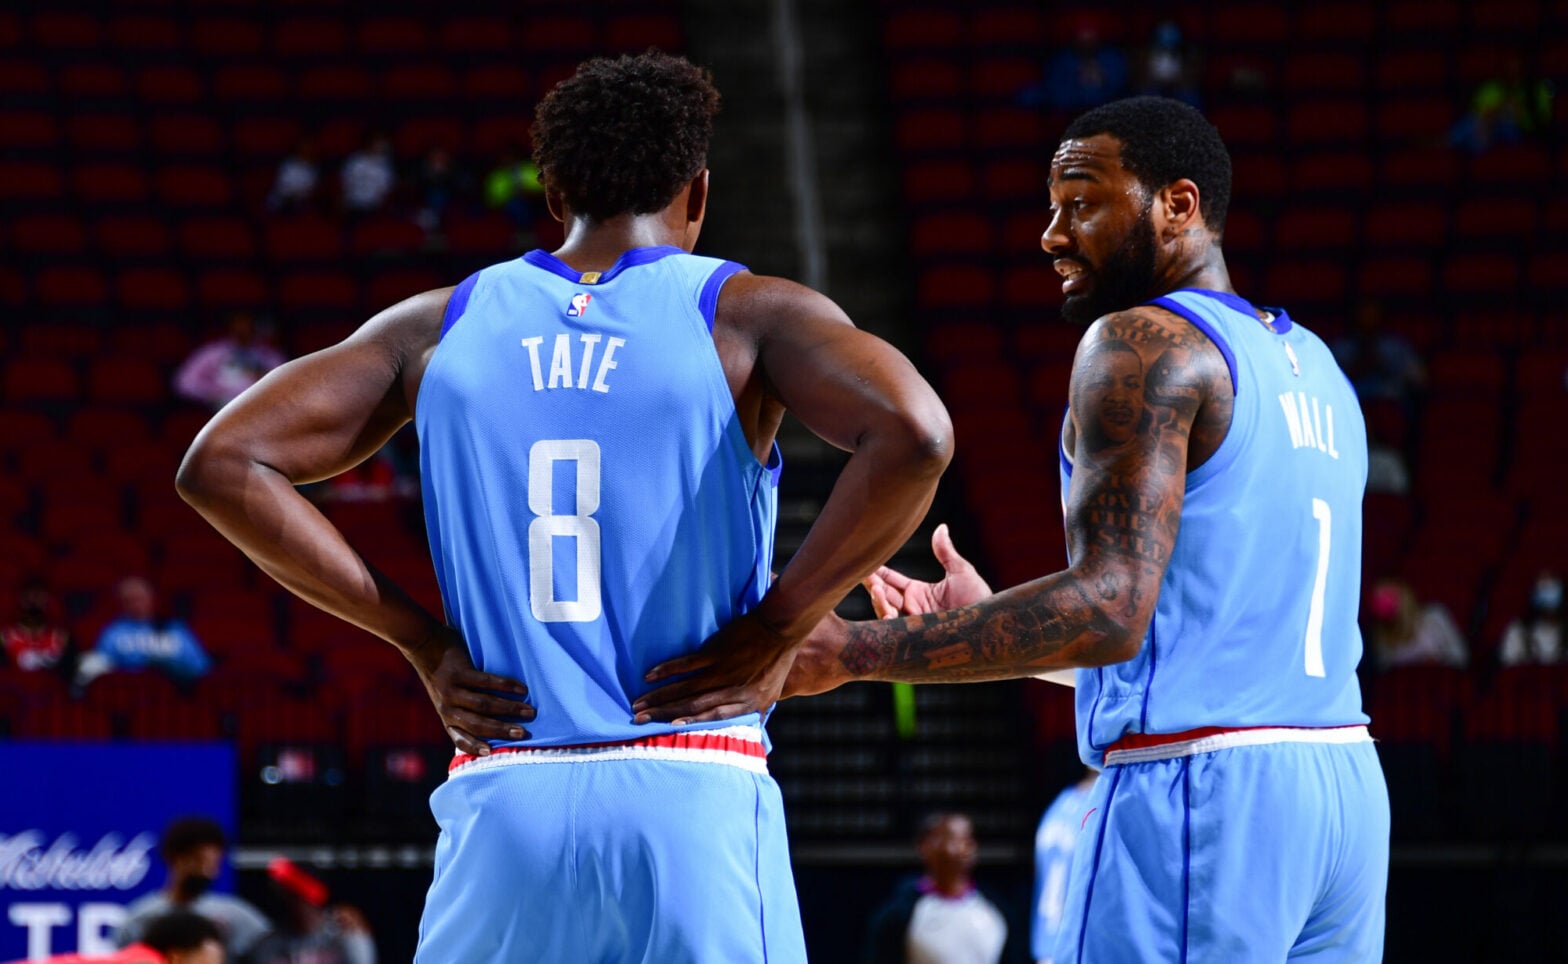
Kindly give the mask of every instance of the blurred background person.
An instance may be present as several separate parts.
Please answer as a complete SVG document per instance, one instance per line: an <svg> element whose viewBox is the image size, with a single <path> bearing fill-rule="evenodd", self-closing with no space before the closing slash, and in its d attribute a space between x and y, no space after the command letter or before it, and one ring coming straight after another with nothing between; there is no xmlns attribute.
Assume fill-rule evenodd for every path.
<svg viewBox="0 0 1568 964"><path fill-rule="evenodd" d="M215 924L206 917L189 911L174 910L148 919L140 940L111 954L66 954L52 956L46 959L47 964L225 964L226 958L221 936Z"/></svg>
<svg viewBox="0 0 1568 964"><path fill-rule="evenodd" d="M981 892L972 876L979 856L971 819L964 813L934 813L924 819L916 842L925 873L902 882L887 901L871 917L862 959L867 964L989 964L1017 960L1021 941L1009 941L1009 926L998 905Z"/></svg>
<svg viewBox="0 0 1568 964"><path fill-rule="evenodd" d="M1376 583L1368 597L1369 626L1368 639L1380 668L1386 669L1402 665L1446 665L1462 668L1469 663L1469 645L1446 607L1437 601L1421 605L1410 586L1401 579L1385 578Z"/></svg>
<svg viewBox="0 0 1568 964"><path fill-rule="evenodd" d="M1038 826L1034 844L1035 868L1030 936L1031 955L1038 964L1053 964L1056 939L1060 930L1066 899L1073 853L1086 815L1088 798L1098 775L1095 770L1087 768L1080 780L1062 790L1044 812Z"/></svg>
<svg viewBox="0 0 1568 964"><path fill-rule="evenodd" d="M1559 574L1551 570L1544 570L1537 576L1525 613L1511 622L1505 630L1499 655L1500 663L1505 666L1528 664L1552 664L1561 661L1563 652L1564 615L1563 584Z"/></svg>
<svg viewBox="0 0 1568 964"><path fill-rule="evenodd" d="M509 145L496 165L486 173L483 185L484 202L487 207L504 212L512 220L516 244L521 247L531 241L533 226L543 202L544 191L537 166L515 145Z"/></svg>
<svg viewBox="0 0 1568 964"><path fill-rule="evenodd" d="M1548 81L1527 75L1523 58L1514 53L1506 60L1500 73L1480 83L1471 97L1470 108L1449 131L1449 143L1473 153L1481 153L1496 145L1516 143L1543 133L1550 127L1553 114L1554 89Z"/></svg>
<svg viewBox="0 0 1568 964"><path fill-rule="evenodd" d="M156 592L149 581L139 577L129 577L116 587L121 611L100 633L93 650L83 655L78 664L76 686L85 686L105 672L159 670L181 684L188 684L206 674L211 667L211 659L184 621L159 614Z"/></svg>
<svg viewBox="0 0 1568 964"><path fill-rule="evenodd" d="M1020 92L1020 101L1027 105L1042 105L1048 109L1068 113L1078 113L1121 97L1127 92L1128 72L1126 56L1118 48L1102 41L1099 26L1091 19L1083 18L1075 28L1073 45L1055 54L1046 65L1042 81Z"/></svg>
<svg viewBox="0 0 1568 964"><path fill-rule="evenodd" d="M363 914L356 908L341 904L329 906L329 890L326 884L286 858L276 858L268 864L268 874L276 900L276 930L260 942L249 958L251 964L376 964L377 957L375 943Z"/></svg>
<svg viewBox="0 0 1568 964"><path fill-rule="evenodd" d="M159 852L166 866L167 878L164 888L139 898L127 907L127 918L115 934L115 943L123 948L156 935L153 922L172 911L188 911L213 922L230 962L246 962L247 956L272 929L267 919L253 906L239 897L210 891L222 870L228 842L222 828L210 818L191 816L173 820L160 838Z"/></svg>
<svg viewBox="0 0 1568 964"><path fill-rule="evenodd" d="M238 395L268 372L286 362L286 356L273 343L271 325L259 323L251 312L239 311L229 315L224 335L200 346L181 364L174 378L174 389L181 397L217 410Z"/></svg>
<svg viewBox="0 0 1568 964"><path fill-rule="evenodd" d="M1331 343L1332 352L1364 403L1370 400L1384 399L1398 402L1408 411L1418 403L1426 382L1426 371L1420 355L1407 339L1385 327L1381 302L1368 299L1358 304L1349 333Z"/></svg>
<svg viewBox="0 0 1568 964"><path fill-rule="evenodd" d="M1193 106L1199 106L1196 55L1185 48L1180 28L1175 22L1167 20L1158 24L1153 30L1148 47L1141 53L1137 63L1136 94L1162 96L1180 100Z"/></svg>
<svg viewBox="0 0 1568 964"><path fill-rule="evenodd" d="M303 137L280 163L268 199L268 207L275 212L288 212L318 207L320 200L320 170L314 141Z"/></svg>
<svg viewBox="0 0 1568 964"><path fill-rule="evenodd" d="M59 610L53 596L43 584L35 581L23 586L19 593L15 620L0 630L0 644L7 662L21 671L51 671L68 678L74 673L77 657L77 647L69 631L59 620Z"/></svg>
<svg viewBox="0 0 1568 964"><path fill-rule="evenodd" d="M396 176L391 141L385 133L377 131L367 135L361 147L346 158L340 170L342 204L347 211L355 214L370 213L381 209L386 203L396 185Z"/></svg>

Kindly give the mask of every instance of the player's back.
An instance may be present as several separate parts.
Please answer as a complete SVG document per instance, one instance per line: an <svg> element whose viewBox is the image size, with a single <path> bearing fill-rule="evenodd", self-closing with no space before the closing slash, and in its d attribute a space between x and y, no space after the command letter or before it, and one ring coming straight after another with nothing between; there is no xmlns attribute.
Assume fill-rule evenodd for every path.
<svg viewBox="0 0 1568 964"><path fill-rule="evenodd" d="M1236 393L1231 427L1216 453L1188 475L1179 531L1144 645L1132 661L1078 673L1079 748L1085 760L1099 764L1107 747L1130 734L1174 734L1207 727L1339 727L1365 723L1355 672L1362 646L1357 621L1361 543L1361 508L1367 465L1365 427L1356 397L1323 341L1276 309L1271 323L1259 320L1251 305L1234 295L1186 289L1154 301L1200 327L1224 354Z"/></svg>
<svg viewBox="0 0 1568 964"><path fill-rule="evenodd" d="M710 331L720 285L740 266L661 247L631 249L608 272L583 274L543 251L485 269L453 290L440 341L420 385L417 413L428 536L449 621L464 635L477 668L522 680L539 711L526 746L562 746L646 738L674 728L632 724L631 701L647 689L641 675L658 663L693 650L720 626L754 606L767 588L776 514L777 450L768 467L757 462L740 422Z"/></svg>

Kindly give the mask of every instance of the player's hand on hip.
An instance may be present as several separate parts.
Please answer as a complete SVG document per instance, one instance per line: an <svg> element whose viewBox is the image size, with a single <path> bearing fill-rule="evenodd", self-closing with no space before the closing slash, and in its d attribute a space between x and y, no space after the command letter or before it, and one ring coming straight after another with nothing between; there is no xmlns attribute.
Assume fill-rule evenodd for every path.
<svg viewBox="0 0 1568 964"><path fill-rule="evenodd" d="M970 562L958 553L952 542L948 527L944 522L933 531L932 544L934 556L944 569L945 575L941 582L933 583L918 580L885 566L879 568L864 580L863 584L871 597L874 609L880 618L893 618L904 615L918 615L970 605L992 595L992 590Z"/></svg>
<svg viewBox="0 0 1568 964"><path fill-rule="evenodd" d="M779 699L800 643L777 632L752 613L739 617L709 638L697 652L659 665L644 677L650 684L685 674L691 675L647 693L633 703L634 723L671 722L679 725L723 720L765 710Z"/></svg>
<svg viewBox="0 0 1568 964"><path fill-rule="evenodd" d="M536 715L535 709L518 698L527 695L527 687L512 679L479 671L474 667L466 644L457 632L447 626L405 654L416 669L454 745L462 752L482 757L490 753L489 740L524 740L530 735L520 723L532 721Z"/></svg>

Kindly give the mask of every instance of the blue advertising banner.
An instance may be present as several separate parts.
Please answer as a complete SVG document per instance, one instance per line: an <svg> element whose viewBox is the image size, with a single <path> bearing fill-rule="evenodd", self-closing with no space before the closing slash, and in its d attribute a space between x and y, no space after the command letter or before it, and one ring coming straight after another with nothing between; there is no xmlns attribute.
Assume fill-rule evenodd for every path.
<svg viewBox="0 0 1568 964"><path fill-rule="evenodd" d="M124 917L124 906L143 894L163 886L165 873L156 851L160 832L176 816L202 815L217 821L232 838L236 817L234 752L223 743L138 744L18 743L0 742L0 962L64 952L101 953L113 950L112 934ZM226 868L215 889L232 891L231 872Z"/></svg>

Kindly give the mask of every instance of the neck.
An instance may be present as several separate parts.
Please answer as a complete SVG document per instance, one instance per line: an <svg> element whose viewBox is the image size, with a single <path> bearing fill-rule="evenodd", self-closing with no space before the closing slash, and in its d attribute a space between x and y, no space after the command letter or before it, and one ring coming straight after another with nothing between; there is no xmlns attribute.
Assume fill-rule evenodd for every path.
<svg viewBox="0 0 1568 964"><path fill-rule="evenodd" d="M927 875L931 882L934 890L945 897L954 898L963 896L972 889L972 879L966 874L947 876Z"/></svg>
<svg viewBox="0 0 1568 964"><path fill-rule="evenodd" d="M673 227L663 211L645 215L624 215L598 222L569 214L566 220L567 236L562 246L552 254L578 271L606 270L627 251L635 248L666 245L684 247L685 233Z"/></svg>
<svg viewBox="0 0 1568 964"><path fill-rule="evenodd" d="M1185 288L1198 288L1235 294L1221 248L1206 239L1201 250L1193 252L1192 256L1175 260L1161 278L1157 286L1161 294Z"/></svg>

